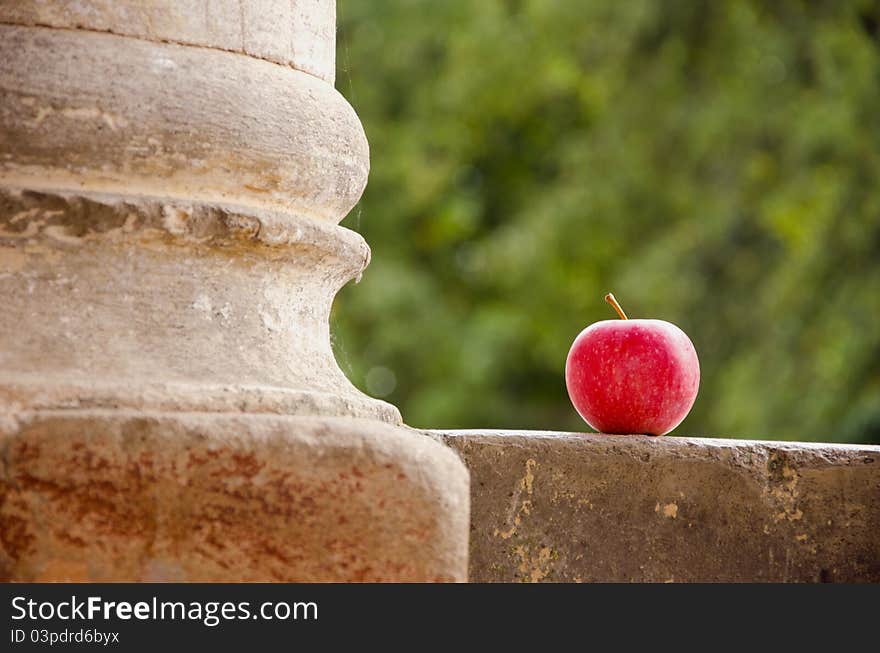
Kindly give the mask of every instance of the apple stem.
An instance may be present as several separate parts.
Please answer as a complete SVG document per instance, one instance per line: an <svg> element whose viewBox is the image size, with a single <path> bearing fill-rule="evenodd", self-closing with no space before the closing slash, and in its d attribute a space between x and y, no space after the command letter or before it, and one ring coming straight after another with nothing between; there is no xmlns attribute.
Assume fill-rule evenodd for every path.
<svg viewBox="0 0 880 653"><path fill-rule="evenodd" d="M628 319L626 315L618 302L612 293L605 294L605 301L609 303L615 310L621 319L626 320Z"/></svg>

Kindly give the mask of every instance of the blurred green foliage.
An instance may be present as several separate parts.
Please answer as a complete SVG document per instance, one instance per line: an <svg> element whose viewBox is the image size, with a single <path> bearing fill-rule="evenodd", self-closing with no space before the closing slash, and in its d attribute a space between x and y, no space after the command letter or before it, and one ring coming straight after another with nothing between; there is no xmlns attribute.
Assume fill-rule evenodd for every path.
<svg viewBox="0 0 880 653"><path fill-rule="evenodd" d="M423 427L586 429L568 402L562 375L571 340L590 322L615 317L602 298L612 289L631 317L655 317L676 323L690 335L701 358L702 382L696 406L677 434L880 443L880 11L876 2L577 0L387 0L380 3L339 0L338 87L358 111L371 144L372 172L365 196L343 224L364 234L374 253L362 284L344 289L333 312L337 359L357 385L400 406L408 424Z"/></svg>

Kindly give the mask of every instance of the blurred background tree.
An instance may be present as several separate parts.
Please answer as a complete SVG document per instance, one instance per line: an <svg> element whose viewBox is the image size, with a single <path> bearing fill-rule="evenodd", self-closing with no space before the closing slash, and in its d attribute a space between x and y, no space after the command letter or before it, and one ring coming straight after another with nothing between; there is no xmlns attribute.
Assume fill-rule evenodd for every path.
<svg viewBox="0 0 880 653"><path fill-rule="evenodd" d="M343 291L334 310L335 348L341 365L359 387L398 405L409 425L585 430L565 395L563 368L568 347L579 331L593 321L615 317L601 297L612 289L631 316L662 318L676 323L690 335L701 358L702 384L695 408L676 434L880 443L880 6L877 2L580 0L387 0L380 3L339 0L338 88L358 111L372 146L372 172L362 201L343 224L364 234L375 254L360 286Z"/></svg>

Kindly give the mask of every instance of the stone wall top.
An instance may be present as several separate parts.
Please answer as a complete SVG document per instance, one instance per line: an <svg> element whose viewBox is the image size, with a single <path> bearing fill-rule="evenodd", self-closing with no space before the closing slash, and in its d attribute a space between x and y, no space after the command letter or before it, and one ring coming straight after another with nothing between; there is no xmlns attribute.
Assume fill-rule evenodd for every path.
<svg viewBox="0 0 880 653"><path fill-rule="evenodd" d="M496 431L435 432L460 453L471 473L472 513L470 578L474 581L705 582L746 581L878 582L880 573L880 446L816 444L692 438Z"/></svg>

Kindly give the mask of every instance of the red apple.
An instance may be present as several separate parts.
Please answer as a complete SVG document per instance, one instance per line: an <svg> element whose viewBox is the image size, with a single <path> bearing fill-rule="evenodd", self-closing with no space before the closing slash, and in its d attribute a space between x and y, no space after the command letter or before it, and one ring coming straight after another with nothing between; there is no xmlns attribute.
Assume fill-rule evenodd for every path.
<svg viewBox="0 0 880 653"><path fill-rule="evenodd" d="M565 374L568 393L574 406L583 419L594 429L602 433L664 435L680 424L693 406L698 391L700 374L698 357L691 341L681 329L666 321L650 319L628 319L610 293L605 300L613 305L622 319L600 321L589 326L576 337L567 357Z"/></svg>

